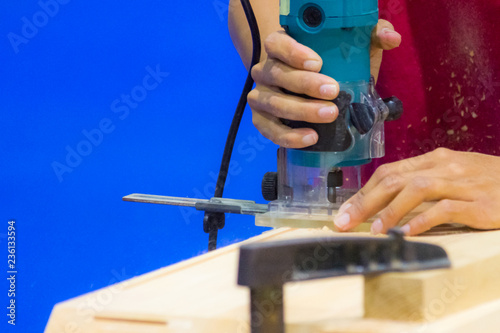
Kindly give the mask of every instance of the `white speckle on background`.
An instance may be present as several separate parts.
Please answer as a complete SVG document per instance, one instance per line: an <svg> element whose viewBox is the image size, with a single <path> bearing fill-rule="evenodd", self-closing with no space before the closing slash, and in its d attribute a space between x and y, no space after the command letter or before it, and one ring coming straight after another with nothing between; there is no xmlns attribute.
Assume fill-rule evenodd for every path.
<svg viewBox="0 0 500 333"><path fill-rule="evenodd" d="M468 130L468 126L467 125L463 125L465 126L462 126L461 130L465 132L466 131Z"/></svg>
<svg viewBox="0 0 500 333"><path fill-rule="evenodd" d="M452 129L451 129L447 131L448 136L449 135L453 135L454 134L454 130Z"/></svg>

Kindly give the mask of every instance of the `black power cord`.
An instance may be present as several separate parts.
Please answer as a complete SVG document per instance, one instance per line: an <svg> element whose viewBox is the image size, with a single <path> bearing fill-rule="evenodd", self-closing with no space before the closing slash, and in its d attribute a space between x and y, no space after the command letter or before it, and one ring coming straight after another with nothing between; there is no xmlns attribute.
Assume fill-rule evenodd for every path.
<svg viewBox="0 0 500 333"><path fill-rule="evenodd" d="M249 0L240 0L249 25L252 37L253 46L252 59L247 78L235 112L233 118L226 141L215 190L214 197L222 197L227 176L232 153L236 137L239 127L247 102L247 96L253 87L254 81L251 76L251 68L260 61L261 49L260 33L254 13ZM216 212L206 212L204 218L204 231L209 234L208 251L216 250L217 245L217 240L218 230L223 228L225 224L225 214Z"/></svg>

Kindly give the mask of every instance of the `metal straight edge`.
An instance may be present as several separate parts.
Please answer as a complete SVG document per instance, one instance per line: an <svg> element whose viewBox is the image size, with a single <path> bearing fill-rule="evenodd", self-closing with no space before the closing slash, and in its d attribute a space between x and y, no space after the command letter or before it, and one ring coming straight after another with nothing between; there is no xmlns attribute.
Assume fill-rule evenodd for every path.
<svg viewBox="0 0 500 333"><path fill-rule="evenodd" d="M203 202L209 203L209 200L205 199L201 199L178 197L164 196L134 193L123 197L123 201L137 202L158 204L171 205L183 206L190 207L195 207L196 203Z"/></svg>

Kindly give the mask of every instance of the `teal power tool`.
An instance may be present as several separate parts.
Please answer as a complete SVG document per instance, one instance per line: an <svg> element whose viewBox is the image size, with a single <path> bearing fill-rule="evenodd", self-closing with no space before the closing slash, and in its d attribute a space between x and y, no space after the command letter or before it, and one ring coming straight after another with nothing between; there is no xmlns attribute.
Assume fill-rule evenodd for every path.
<svg viewBox="0 0 500 333"><path fill-rule="evenodd" d="M203 227L209 235L209 251L216 248L217 232L224 227L224 213L234 213L255 215L256 225L278 227L282 226L301 227L319 227L332 224L332 216L340 204L360 188L359 166L384 155L384 121L398 118L402 111L402 103L394 97L383 101L374 90L374 82L370 74L370 40L372 31L378 21L378 6L376 0L280 0L280 22L287 32L298 41L316 51L323 59L322 73L335 78L340 84L341 91L335 101L340 112L337 120L330 124L313 124L282 119L283 123L294 128L307 127L315 129L319 135L319 143L306 149L288 149L282 147L278 149L278 172L266 174L262 184L264 199L271 201L268 205L247 201L222 198L225 181L236 134L246 102L246 96L254 83L249 74L232 123L224 152L214 197L209 200L139 194L131 194L122 199L129 201L188 206L205 211ZM260 38L256 20L248 0L241 0L251 30L254 47L252 59L252 66L259 62L260 50Z"/></svg>
<svg viewBox="0 0 500 333"><path fill-rule="evenodd" d="M399 119L403 110L401 101L394 97L382 100L374 89L374 81L370 73L370 56L371 34L378 21L378 5L376 0L280 0L280 22L287 33L299 42L309 47L319 54L323 60L322 73L336 79L340 86L340 94L333 102L338 106L339 114L337 120L329 124L313 124L297 121L281 120L284 124L294 128L313 128L318 134L319 139L316 145L303 149L294 149L282 148L278 149L278 172L266 174L263 181L263 196L270 202L270 213L257 216L257 224L271 226L320 226L327 223L331 225L332 214L341 204L361 188L360 166L384 155L384 121Z"/></svg>

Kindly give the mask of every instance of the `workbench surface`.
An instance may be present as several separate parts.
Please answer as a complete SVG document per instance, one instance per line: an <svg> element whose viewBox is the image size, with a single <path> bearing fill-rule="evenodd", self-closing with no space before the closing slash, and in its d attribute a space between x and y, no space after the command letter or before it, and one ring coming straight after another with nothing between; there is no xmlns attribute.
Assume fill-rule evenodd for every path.
<svg viewBox="0 0 500 333"><path fill-rule="evenodd" d="M410 239L437 244L445 248L452 263L452 268L410 273L390 273L368 278L354 276L285 284L285 319L288 332L440 332L500 332L500 231L488 231L414 237ZM239 243L120 283L58 304L54 308L45 332L50 333L120 332L133 333L196 332L249 332L249 290L236 284L239 246L243 243L294 238L325 236L357 237L370 235L366 233L351 233L341 234L326 230L280 228Z"/></svg>

